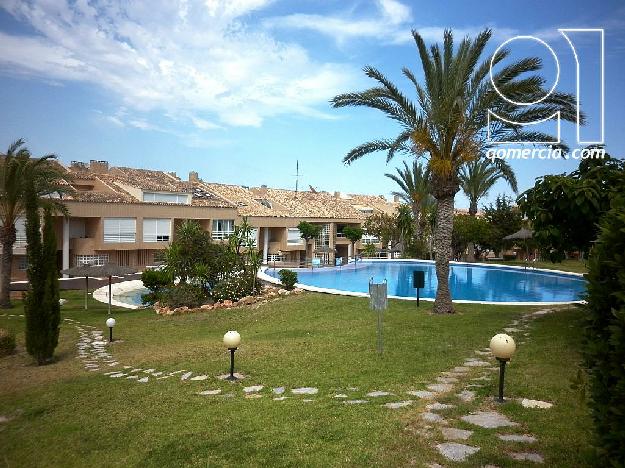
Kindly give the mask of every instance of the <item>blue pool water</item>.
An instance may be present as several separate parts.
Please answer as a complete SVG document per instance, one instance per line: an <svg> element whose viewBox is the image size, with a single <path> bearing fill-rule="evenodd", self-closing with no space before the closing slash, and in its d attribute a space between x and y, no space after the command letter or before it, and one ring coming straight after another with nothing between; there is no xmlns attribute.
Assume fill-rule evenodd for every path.
<svg viewBox="0 0 625 468"><path fill-rule="evenodd" d="M581 277L552 272L480 265L451 264L450 269L450 283L452 299L461 300L496 302L568 302L582 300L587 282ZM370 262L364 261L355 268L351 265L339 268L323 268L312 270L297 270L298 282L305 285L355 292L367 293L370 277L376 282L382 282L385 278L388 283L388 294L401 297L416 297L416 291L413 287L413 270L421 270L425 271L425 288L420 291L420 298L435 298L437 281L433 263L416 261L412 262ZM271 268L265 272L272 276L277 276Z"/></svg>
<svg viewBox="0 0 625 468"><path fill-rule="evenodd" d="M140 306L142 305L142 300L141 298L143 294L146 294L150 291L146 288L142 287L129 291L125 292L121 294L114 294L113 298L118 301L133 305Z"/></svg>

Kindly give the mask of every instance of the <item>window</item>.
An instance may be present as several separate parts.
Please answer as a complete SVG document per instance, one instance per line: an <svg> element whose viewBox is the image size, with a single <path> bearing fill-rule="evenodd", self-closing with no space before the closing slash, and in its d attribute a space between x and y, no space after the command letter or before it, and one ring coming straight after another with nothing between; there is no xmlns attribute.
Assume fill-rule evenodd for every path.
<svg viewBox="0 0 625 468"><path fill-rule="evenodd" d="M258 233L258 228L252 228L250 232L250 239L252 243L252 246L256 246L257 245Z"/></svg>
<svg viewBox="0 0 625 468"><path fill-rule="evenodd" d="M287 228L287 244L291 244L291 245L304 243L302 237L301 239L301 234L298 228Z"/></svg>
<svg viewBox="0 0 625 468"><path fill-rule="evenodd" d="M284 254L270 253L267 258L268 258L268 262L280 262L284 260Z"/></svg>
<svg viewBox="0 0 625 468"><path fill-rule="evenodd" d="M15 222L16 234L16 240L14 246L17 247L22 247L26 245L26 235L25 218L17 218Z"/></svg>
<svg viewBox="0 0 625 468"><path fill-rule="evenodd" d="M19 256L18 259L18 270L23 271L27 270L28 266L28 261L27 256Z"/></svg>
<svg viewBox="0 0 625 468"><path fill-rule="evenodd" d="M328 224L324 224L320 233L315 239L315 245L316 247L325 246L329 246L330 229L330 225Z"/></svg>
<svg viewBox="0 0 625 468"><path fill-rule="evenodd" d="M366 234L363 234L361 241L364 244L375 244L379 243L379 239L376 236L365 233Z"/></svg>
<svg viewBox="0 0 625 468"><path fill-rule="evenodd" d="M135 242L136 232L136 218L104 218L104 242Z"/></svg>
<svg viewBox="0 0 625 468"><path fill-rule="evenodd" d="M212 225L212 239L226 239L234 233L234 220L228 219L221 219L219 220L213 220Z"/></svg>
<svg viewBox="0 0 625 468"><path fill-rule="evenodd" d="M95 265L100 266L108 263L109 259L109 254L101 254L99 255L76 255L75 260L76 266L91 265Z"/></svg>
<svg viewBox="0 0 625 468"><path fill-rule="evenodd" d="M189 194L175 193L148 192L147 192L143 192L143 202L158 202L162 203L183 204L189 204Z"/></svg>
<svg viewBox="0 0 625 468"><path fill-rule="evenodd" d="M171 226L171 219L151 219L147 218L143 220L143 242L166 242L170 240Z"/></svg>

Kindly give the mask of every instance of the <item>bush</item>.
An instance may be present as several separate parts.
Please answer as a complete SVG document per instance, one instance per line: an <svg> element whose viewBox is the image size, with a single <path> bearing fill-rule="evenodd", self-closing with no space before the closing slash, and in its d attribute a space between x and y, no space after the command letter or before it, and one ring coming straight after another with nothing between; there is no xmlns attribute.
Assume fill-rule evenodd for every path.
<svg viewBox="0 0 625 468"><path fill-rule="evenodd" d="M625 294L625 196L613 202L613 207L603 218L600 224L600 235L593 249L589 262L587 297L588 325L586 329L586 340L584 350L585 361L589 372L590 406L596 432L598 453L602 466L625 466L625 417L625 366Z"/></svg>
<svg viewBox="0 0 625 468"><path fill-rule="evenodd" d="M284 287L288 290L293 290L294 286L297 281L297 273L291 270L286 269L282 269L278 272L280 281Z"/></svg>
<svg viewBox="0 0 625 468"><path fill-rule="evenodd" d="M247 275L240 274L242 275L233 276L218 283L210 292L211 297L216 301L223 301L227 300L236 301L244 297L258 293L260 290L260 285L258 281L254 281L254 278Z"/></svg>
<svg viewBox="0 0 625 468"><path fill-rule="evenodd" d="M15 335L10 331L6 329L0 328L0 357L12 354L15 350L16 344L15 339Z"/></svg>
<svg viewBox="0 0 625 468"><path fill-rule="evenodd" d="M163 290L172 284L171 274L163 270L145 270L142 274L141 278L144 285L150 292L141 296L143 304L151 305L160 300L160 295Z"/></svg>
<svg viewBox="0 0 625 468"><path fill-rule="evenodd" d="M207 297L203 289L197 286L186 283L180 283L180 284L164 289L159 292L159 301L162 306L166 306L172 308L186 306L190 308L196 308L207 302Z"/></svg>

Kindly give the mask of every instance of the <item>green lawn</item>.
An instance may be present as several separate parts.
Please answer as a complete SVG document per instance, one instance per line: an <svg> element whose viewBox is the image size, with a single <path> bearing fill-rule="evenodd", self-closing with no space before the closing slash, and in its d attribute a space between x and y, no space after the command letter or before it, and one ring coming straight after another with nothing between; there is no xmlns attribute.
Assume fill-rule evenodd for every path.
<svg viewBox="0 0 625 468"><path fill-rule="evenodd" d="M57 363L39 368L31 364L23 349L23 317L0 317L0 326L14 329L18 335L19 353L0 360L0 414L14 419L0 425L0 464L10 467L51 466L400 466L444 462L432 447L438 437L422 435L421 411L427 402L421 400L402 410L389 410L380 403L409 398L404 392L423 388L442 372L459 365L477 349L487 346L492 335L534 308L505 306L457 305L457 314L450 316L430 316L431 303L423 303L419 310L413 302L390 301L385 317L385 353L379 357L375 351L375 320L365 299L308 294L287 297L255 309L235 309L172 317L159 317L152 311L115 310L117 342L109 348L119 363L168 372L184 369L211 376L204 382L180 381L179 376L161 381L151 377L148 383L106 377L100 372L88 372L77 357L78 331L63 321ZM535 434L539 440L536 447L545 457L547 466L585 466L589 460L590 422L586 408L569 384L578 369L581 312L573 309L541 317L531 324L531 338L520 347L509 368L507 393L552 401L556 406L545 411L523 409L513 402L499 408L521 424L516 432ZM490 462L503 466L523 466L503 455L510 445L476 431L475 438L483 449L461 467ZM248 376L243 383L229 384L213 377L228 370L228 355L220 341L224 331L238 329L244 341L237 355L237 369ZM63 316L104 329L105 307L92 301L89 313L81 310L81 294L62 292L71 301L63 307ZM267 389L280 386L291 387L316 386L320 394L273 401ZM387 390L399 396L378 398L366 405L346 405L330 397L336 392L344 392L356 399L373 390ZM244 399L242 386L264 384L262 399ZM198 391L219 388L235 397L199 396ZM479 390L484 399L495 393L496 379ZM22 313L19 305L10 314Z"/></svg>
<svg viewBox="0 0 625 468"><path fill-rule="evenodd" d="M582 260L583 261L572 259L566 259L559 263L555 263L548 261L543 261L529 262L528 265L534 268L557 270L579 273L586 273L588 272L586 261ZM517 266L525 266L526 262L519 260L504 261L500 260L495 262L484 262L487 263L493 263Z"/></svg>

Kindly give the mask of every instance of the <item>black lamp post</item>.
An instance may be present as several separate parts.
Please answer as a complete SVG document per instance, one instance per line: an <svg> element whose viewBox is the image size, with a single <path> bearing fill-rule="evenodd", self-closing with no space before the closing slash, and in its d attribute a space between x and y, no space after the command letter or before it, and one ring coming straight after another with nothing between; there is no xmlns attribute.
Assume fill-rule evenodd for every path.
<svg viewBox="0 0 625 468"><path fill-rule="evenodd" d="M499 391L497 400L500 404L504 402L504 395L503 397L504 387L505 369L506 365L516 350L516 344L511 336L504 334L497 334L491 339L490 348L500 365L499 382Z"/></svg>
<svg viewBox="0 0 625 468"><path fill-rule="evenodd" d="M109 342L112 342L113 340L113 327L115 326L116 322L117 321L113 318L111 317L106 320L106 324L109 329Z"/></svg>
<svg viewBox="0 0 625 468"><path fill-rule="evenodd" d="M235 331L229 331L224 335L223 340L224 344L226 345L230 352L230 375L224 379L227 380L234 381L238 380L234 373L234 358L235 352L240 344L241 340L240 334Z"/></svg>

